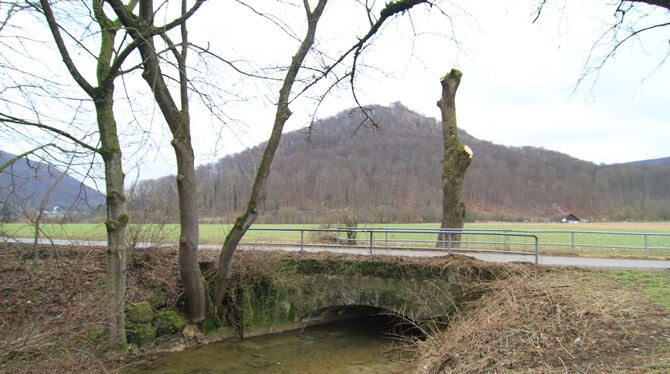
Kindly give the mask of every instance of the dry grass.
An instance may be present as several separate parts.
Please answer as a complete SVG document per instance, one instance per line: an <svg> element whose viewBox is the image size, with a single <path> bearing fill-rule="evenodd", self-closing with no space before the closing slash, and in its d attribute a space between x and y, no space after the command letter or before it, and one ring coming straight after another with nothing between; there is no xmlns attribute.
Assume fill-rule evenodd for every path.
<svg viewBox="0 0 670 374"><path fill-rule="evenodd" d="M463 314L453 320L449 328L420 344L422 358L419 372L424 373L667 373L670 366L670 314L667 308L653 303L638 290L620 284L596 272L558 269L553 271L545 270L536 276L529 274L491 283L487 293L480 299L467 307Z"/></svg>
<svg viewBox="0 0 670 374"><path fill-rule="evenodd" d="M56 250L46 246L40 248L41 257L35 259L27 255L32 252L30 245L0 244L0 373L77 373L116 372L130 359L127 354L111 354L105 352L104 337L89 335L105 328L105 251L99 248L80 248L60 247ZM175 250L137 250L130 264L127 282L127 301L132 302L146 299L152 295L162 295L165 309L173 307L181 297L181 289L178 285L178 274Z"/></svg>
<svg viewBox="0 0 670 374"><path fill-rule="evenodd" d="M46 247L39 249L43 257L36 259L27 257L31 247L15 245L3 245L0 257L0 277L2 284L0 295L0 371L12 373L83 372L100 371L103 365L107 365L110 359L95 357L95 341L87 338L87 331L104 327L103 311L104 287L103 279L104 269L101 265L99 253L92 251L73 251L69 248L54 254Z"/></svg>
<svg viewBox="0 0 670 374"><path fill-rule="evenodd" d="M666 373L670 371L670 315L668 308L651 303L641 290L632 287L616 277L608 277L597 271L546 269L535 275L525 265L506 265L481 263L462 256L448 258L412 259L396 258L398 262L457 267L463 269L488 269L486 273L504 278L484 283L484 289L473 289L475 293L485 295L458 313L446 330L419 344L422 354L421 373ZM102 249L72 248L42 249L44 257L37 259L26 257L30 250L28 246L1 244L0 249L0 373L49 373L114 372L136 358L105 354L103 345L87 333L104 326L104 285L105 255ZM175 249L136 251L128 277L128 301L144 300L153 294L165 296L165 308L172 308L181 298ZM262 252L243 252L237 257L236 272L275 275L281 258L319 259L340 266L344 258L354 260L353 256L315 254L282 254ZM215 252L204 251L201 256L213 263Z"/></svg>

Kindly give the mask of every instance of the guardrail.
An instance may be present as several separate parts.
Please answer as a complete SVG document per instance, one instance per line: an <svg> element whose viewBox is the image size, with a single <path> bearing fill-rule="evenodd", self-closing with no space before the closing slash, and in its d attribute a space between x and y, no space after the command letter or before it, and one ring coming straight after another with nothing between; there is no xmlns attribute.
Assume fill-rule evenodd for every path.
<svg viewBox="0 0 670 374"><path fill-rule="evenodd" d="M472 234L479 232L514 233L523 233L536 235L540 237L539 250L559 248L569 249L574 252L581 248L642 250L646 254L653 250L664 251L670 251L670 233L628 232L606 231L566 230L525 230L503 229L464 229L459 230L445 229L438 229L442 232L458 232ZM367 228L383 233L389 233L400 228L390 227ZM505 242L505 246L527 247L529 243L517 242ZM403 228L401 229L411 232L420 232L426 229L416 228ZM354 227L338 227L345 232L359 229ZM386 240L396 241L404 239L393 238L389 239L388 234L384 235ZM463 244L480 243L480 241L462 241ZM626 238L620 242L610 237ZM655 238L663 238L655 243L651 240Z"/></svg>
<svg viewBox="0 0 670 374"><path fill-rule="evenodd" d="M361 248L369 250L371 256L375 250L395 250L448 252L446 253L460 252L497 253L534 256L535 263L539 263L539 241L537 235L525 233L460 230L401 229L359 228L318 229L261 228L250 228L249 231L294 232L300 232L300 242L243 242L247 245L264 246L281 246L300 247L300 252L308 247L331 248ZM496 249L502 243L494 240L473 242L451 240L453 234L470 235L479 235L494 238L504 238L505 249ZM524 244L533 247L530 251L516 250L510 250L509 237L516 238L529 238ZM431 235L433 240L419 239L403 239L388 241L388 234L408 234ZM305 234L324 233L332 234L330 242L307 241ZM447 234L447 240L437 240L437 234ZM355 237L342 238L338 235L356 233ZM433 247L420 245L425 243L434 243ZM382 240L379 233L384 233L386 237ZM470 246L474 243L478 243L479 248ZM467 248L460 246L464 244L469 244ZM365 238L360 238L359 234L363 234Z"/></svg>

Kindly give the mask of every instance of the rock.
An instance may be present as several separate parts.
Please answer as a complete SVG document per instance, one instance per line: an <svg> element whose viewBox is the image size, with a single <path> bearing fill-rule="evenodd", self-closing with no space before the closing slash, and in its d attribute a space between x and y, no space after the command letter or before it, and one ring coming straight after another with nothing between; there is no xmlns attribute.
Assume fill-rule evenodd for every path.
<svg viewBox="0 0 670 374"><path fill-rule="evenodd" d="M188 339L200 337L202 336L202 333L197 325L193 324L191 324L185 326L182 331L182 334Z"/></svg>
<svg viewBox="0 0 670 374"><path fill-rule="evenodd" d="M137 323L146 323L151 322L154 318L154 312L152 307L148 302L144 301L145 302L140 302L129 305L126 310L126 317L130 322Z"/></svg>
<svg viewBox="0 0 670 374"><path fill-rule="evenodd" d="M157 328L149 323L131 323L133 322L127 324L127 339L129 344L135 344L139 347L145 346L152 342L156 338L157 334Z"/></svg>
<svg viewBox="0 0 670 374"><path fill-rule="evenodd" d="M178 313L174 311L164 311L156 314L152 322L152 323L157 329L157 333L159 336L178 331L182 328L187 324L186 320Z"/></svg>

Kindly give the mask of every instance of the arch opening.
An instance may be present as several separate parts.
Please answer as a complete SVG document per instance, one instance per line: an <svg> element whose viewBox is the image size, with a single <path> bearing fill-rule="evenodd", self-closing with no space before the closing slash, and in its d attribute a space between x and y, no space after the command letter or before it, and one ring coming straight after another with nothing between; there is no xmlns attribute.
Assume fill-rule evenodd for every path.
<svg viewBox="0 0 670 374"><path fill-rule="evenodd" d="M377 331L384 337L414 337L421 338L425 337L424 331L421 326L410 318L384 308L366 305L337 305L316 310L305 315L300 321L306 326L312 326L328 324L338 324L344 329L358 328Z"/></svg>

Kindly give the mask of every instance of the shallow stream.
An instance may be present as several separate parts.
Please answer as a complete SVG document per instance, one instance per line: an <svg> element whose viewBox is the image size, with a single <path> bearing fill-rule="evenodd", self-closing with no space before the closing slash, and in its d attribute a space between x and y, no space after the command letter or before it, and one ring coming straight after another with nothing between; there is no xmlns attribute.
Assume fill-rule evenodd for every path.
<svg viewBox="0 0 670 374"><path fill-rule="evenodd" d="M233 339L175 353L167 354L149 363L125 371L130 374L146 373L213 374L233 373L237 374L258 373L296 373L307 374L346 373L411 373L412 364L403 359L402 344L389 333L389 319L384 316L369 316L358 319L334 323L278 334L242 339Z"/></svg>

